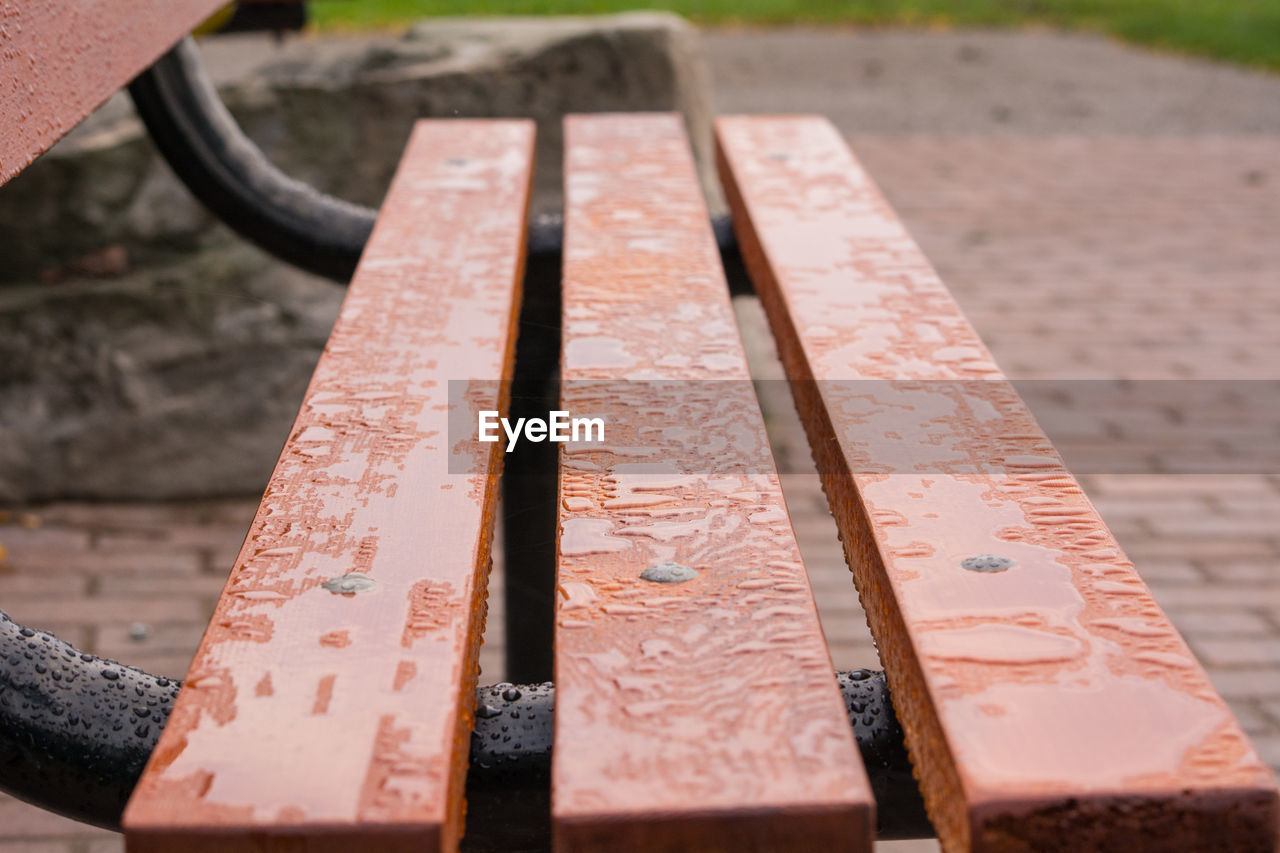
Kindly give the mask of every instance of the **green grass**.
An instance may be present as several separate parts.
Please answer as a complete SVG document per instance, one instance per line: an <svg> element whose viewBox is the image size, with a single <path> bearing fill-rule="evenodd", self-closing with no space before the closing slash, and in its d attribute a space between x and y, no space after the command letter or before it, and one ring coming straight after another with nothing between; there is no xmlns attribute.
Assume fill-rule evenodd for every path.
<svg viewBox="0 0 1280 853"><path fill-rule="evenodd" d="M1041 25L1103 32L1141 44L1280 71L1280 0L949 0L664 0L423 0L318 0L310 5L312 17L321 30L391 27L425 16L470 14L479 15L592 14L641 9L660 9L675 12L702 24L825 24L1011 27Z"/></svg>

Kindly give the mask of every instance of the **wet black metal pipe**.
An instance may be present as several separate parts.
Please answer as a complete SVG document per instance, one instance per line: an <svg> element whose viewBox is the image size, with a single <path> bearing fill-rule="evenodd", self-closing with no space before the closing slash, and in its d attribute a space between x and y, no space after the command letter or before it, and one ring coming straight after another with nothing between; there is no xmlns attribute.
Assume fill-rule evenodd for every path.
<svg viewBox="0 0 1280 853"><path fill-rule="evenodd" d="M283 174L241 130L224 105L204 71L195 42L187 37L128 85L134 105L157 148L183 183L222 221L269 252L301 268L346 283L372 230L377 211L329 196Z"/></svg>
<svg viewBox="0 0 1280 853"><path fill-rule="evenodd" d="M0 611L0 790L42 807L90 824L116 829L124 807L167 720L180 684L130 667L82 653L48 633L21 627ZM549 844L549 799L555 688L546 683L534 685L501 684L478 689L468 782L469 813L466 848L473 850L539 850ZM860 670L836 674L876 797L880 838L928 837L933 834L923 809L882 672Z"/></svg>
<svg viewBox="0 0 1280 853"><path fill-rule="evenodd" d="M280 34L287 31L299 31L305 27L308 19L306 3L299 0L281 0L277 2L259 0L251 3L238 3L231 18L216 31L221 34L245 32L260 32L265 31Z"/></svg>
<svg viewBox="0 0 1280 853"><path fill-rule="evenodd" d="M179 683L83 653L48 633L21 627L0 611L0 788L16 797L83 822L114 829L164 725L179 688Z"/></svg>

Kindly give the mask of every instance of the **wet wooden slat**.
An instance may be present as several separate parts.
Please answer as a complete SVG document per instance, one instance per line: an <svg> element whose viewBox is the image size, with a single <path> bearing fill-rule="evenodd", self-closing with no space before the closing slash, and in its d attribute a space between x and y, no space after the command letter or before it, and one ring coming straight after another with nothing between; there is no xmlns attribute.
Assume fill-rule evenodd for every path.
<svg viewBox="0 0 1280 853"><path fill-rule="evenodd" d="M0 0L0 141L0 185L10 179L90 113L222 5L225 0Z"/></svg>
<svg viewBox="0 0 1280 853"><path fill-rule="evenodd" d="M813 117L729 117L717 122L719 163L743 252L771 322L889 678L933 823L946 850L1273 850L1276 839L1277 797L1273 779L1195 659L921 253L828 121ZM985 555L1014 561L999 571L975 571L963 561Z"/></svg>
<svg viewBox="0 0 1280 853"><path fill-rule="evenodd" d="M606 441L562 444L561 494L555 665L557 689L552 793L555 849L700 850L868 849L873 824L870 792L837 690L810 589L782 497L682 124L672 115L570 117L566 123L566 237L564 265L562 408L575 416L602 415ZM695 579L677 583L650 582L641 573L665 563L697 571Z"/></svg>
<svg viewBox="0 0 1280 853"><path fill-rule="evenodd" d="M458 840L500 457L498 444L480 445L449 433L450 418L473 425L480 409L504 409L514 345L533 142L532 122L437 121L418 124L299 414L167 726L123 818L129 851L286 849L327 850L451 850ZM349 593L324 587L354 571L369 576L377 588Z"/></svg>

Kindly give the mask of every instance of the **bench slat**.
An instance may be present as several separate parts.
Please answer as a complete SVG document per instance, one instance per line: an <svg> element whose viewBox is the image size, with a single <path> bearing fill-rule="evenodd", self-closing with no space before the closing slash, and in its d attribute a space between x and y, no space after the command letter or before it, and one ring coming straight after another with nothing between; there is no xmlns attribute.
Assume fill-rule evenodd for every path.
<svg viewBox="0 0 1280 853"><path fill-rule="evenodd" d="M570 117L566 123L566 238L564 258L562 408L574 416L603 415L606 442L563 444L555 659L557 688L552 797L556 849L703 850L869 848L873 822L872 798L836 687L805 571L792 533L681 121L673 115ZM670 561L699 573L683 583L655 583L639 577L647 569ZM669 428L666 440L653 445L656 432Z"/></svg>
<svg viewBox="0 0 1280 853"><path fill-rule="evenodd" d="M0 0L0 131L0 186L10 179L223 4L224 0Z"/></svg>
<svg viewBox="0 0 1280 853"><path fill-rule="evenodd" d="M449 441L450 416L474 425L478 409L506 409L506 386L495 381L511 374L533 147L533 124L526 121L429 121L417 125L290 436L164 733L126 811L124 823L129 850L256 849L264 837L313 849L453 850L461 831L462 804L499 468L498 446ZM348 594L322 586L353 571L369 576L377 588ZM449 380L475 380L450 406Z"/></svg>
<svg viewBox="0 0 1280 853"><path fill-rule="evenodd" d="M768 313L883 660L933 823L946 849L1196 849L1271 850L1276 840L1275 784L1231 714L1106 527L906 231L827 120L808 117L730 117L717 122L720 168L749 269ZM967 571L961 561L986 554L1015 561L1002 571Z"/></svg>

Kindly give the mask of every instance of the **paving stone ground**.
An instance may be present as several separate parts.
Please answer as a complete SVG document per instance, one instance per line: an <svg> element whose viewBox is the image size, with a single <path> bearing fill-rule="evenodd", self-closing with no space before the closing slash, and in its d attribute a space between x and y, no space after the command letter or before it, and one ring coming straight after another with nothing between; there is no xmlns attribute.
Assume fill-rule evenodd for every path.
<svg viewBox="0 0 1280 853"><path fill-rule="evenodd" d="M1044 98L1027 92L1026 80L1045 73L1036 51L1014 37L912 36L969 70L932 88L921 78L894 82L911 50L853 34L746 33L709 39L722 111L810 109L833 115L1010 376L1049 379L1123 376L1144 379L1280 378L1280 134L1280 79L1143 53L1098 40L1067 40L1085 59L1075 96L1091 110L1072 124L1069 100L1046 78ZM1237 474L1109 474L1104 451L1116 438L1088 419L1061 436L1095 453L1084 487L1272 766L1280 770L1280 468ZM87 650L180 678L254 511L255 500L243 499L187 505L59 505L17 508L0 518L0 606L19 621L46 628ZM803 473L807 451L788 399L771 385L761 392L785 471L784 484L837 667L875 666L875 654L815 475ZM0 852L101 853L120 850L120 839L0 797ZM737 306L759 375L778 376L757 304L740 299ZM1091 68L1104 60L1129 71L1116 80L1151 97L1109 102ZM501 679L501 605L491 615L481 680ZM939 88L977 117L955 118L930 94ZM1004 70L1005 90L979 72L982 56ZM789 75L764 76L758 65L776 60ZM840 62L855 63L868 82L842 74ZM1003 121L991 101L1018 106ZM892 89L872 99L863 85ZM1205 417L1190 407L1178 417Z"/></svg>

